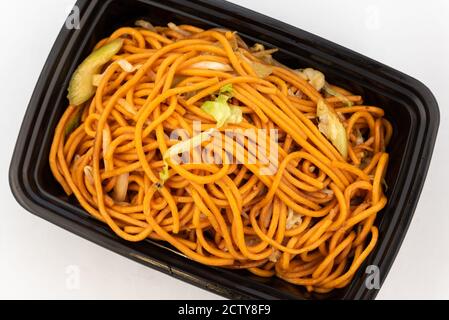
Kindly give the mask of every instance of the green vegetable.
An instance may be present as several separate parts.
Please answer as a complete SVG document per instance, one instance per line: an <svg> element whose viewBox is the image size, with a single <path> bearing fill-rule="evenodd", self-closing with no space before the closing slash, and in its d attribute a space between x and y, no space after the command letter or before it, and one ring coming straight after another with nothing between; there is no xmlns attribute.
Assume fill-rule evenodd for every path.
<svg viewBox="0 0 449 320"><path fill-rule="evenodd" d="M79 127L83 110L82 108L79 108L75 114L70 118L65 128L65 137L68 137L75 129Z"/></svg>
<svg viewBox="0 0 449 320"><path fill-rule="evenodd" d="M99 73L101 69L106 63L110 61L113 56L119 52L123 44L123 39L116 39L91 53L78 67L74 73L71 79L68 90L68 98L71 105L78 106L90 99L95 93L96 89L93 84L93 76Z"/></svg>
<svg viewBox="0 0 449 320"><path fill-rule="evenodd" d="M207 101L203 103L201 109L216 120L217 124L217 129L229 123L236 124L240 123L243 119L242 109L238 106L228 104L228 101L232 95L232 84L228 84L221 88L219 96L213 101Z"/></svg>
<svg viewBox="0 0 449 320"><path fill-rule="evenodd" d="M348 106L352 108L353 104L347 97L340 93L334 90L326 83L324 86L324 91L330 95L337 97L337 98Z"/></svg>
<svg viewBox="0 0 449 320"><path fill-rule="evenodd" d="M162 170L159 174L161 185L164 185L165 181L169 179L169 169L167 161L164 158L164 165Z"/></svg>
<svg viewBox="0 0 449 320"><path fill-rule="evenodd" d="M231 105L230 106L231 114L228 118L227 123L236 124L240 123L243 119L243 115L242 110L239 106Z"/></svg>
<svg viewBox="0 0 449 320"><path fill-rule="evenodd" d="M226 122L231 115L231 110L227 102L229 97L225 95L219 95L215 101L208 101L204 103L201 108L202 110L213 117L217 122L217 127L219 128L226 124Z"/></svg>
<svg viewBox="0 0 449 320"><path fill-rule="evenodd" d="M232 83L230 83L226 85L221 88L219 92L221 94L230 94L232 96L233 91L233 87Z"/></svg>

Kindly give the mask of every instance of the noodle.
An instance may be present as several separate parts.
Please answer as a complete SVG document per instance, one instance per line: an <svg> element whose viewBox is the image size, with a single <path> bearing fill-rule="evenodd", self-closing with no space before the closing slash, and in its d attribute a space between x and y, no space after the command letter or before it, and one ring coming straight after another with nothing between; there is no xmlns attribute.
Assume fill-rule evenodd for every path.
<svg viewBox="0 0 449 320"><path fill-rule="evenodd" d="M167 242L189 258L203 264L234 269L245 269L261 277L277 276L291 283L303 286L309 291L326 292L348 285L360 266L376 245L379 233L374 223L377 214L387 203L382 186L388 161L385 150L392 134L392 127L381 108L363 105L363 98L336 86L327 85L328 91L317 87L299 72L276 63L270 56L277 50L265 50L261 44L249 49L235 33L218 29L204 30L189 25L157 27L143 21L136 27L120 28L94 48L101 48L117 39L123 39L122 47L95 77L95 95L80 106L69 105L56 127L49 160L54 177L68 195L74 195L82 207L94 217L106 223L120 238L136 242L148 238ZM200 161L173 161L173 146L184 152L177 138L170 138L179 128L179 138L197 144L189 147L189 157ZM266 133L262 139L250 136L227 139L230 129L237 131L252 130ZM343 136L329 130L329 125L342 124ZM333 112L322 117L317 110L320 103ZM220 128L214 118L226 111L227 117ZM270 152L261 155L256 142L271 147ZM207 100L212 111L218 114L209 113L202 107ZM273 146L274 131L278 140Z"/></svg>

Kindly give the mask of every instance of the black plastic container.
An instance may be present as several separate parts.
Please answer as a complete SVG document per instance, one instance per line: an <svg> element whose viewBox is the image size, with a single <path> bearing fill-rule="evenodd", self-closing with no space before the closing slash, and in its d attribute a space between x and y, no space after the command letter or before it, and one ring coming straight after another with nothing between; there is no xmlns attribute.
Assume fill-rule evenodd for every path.
<svg viewBox="0 0 449 320"><path fill-rule="evenodd" d="M241 7L219 0L186 1L182 0L130 0L88 1L80 0L77 4L81 12L81 29L69 30L63 27L44 67L26 113L14 152L9 175L11 188L18 202L29 211L80 236L129 258L193 284L229 298L296 299L374 299L378 290L368 290L365 285L365 266L373 264L380 268L380 277L383 282L399 249L413 215L427 172L439 124L439 110L433 95L424 85L408 76L370 59L304 31ZM164 244L148 240L138 243L130 243L119 238L105 225L91 217L71 198L67 198L51 174L48 163L49 149L56 124L67 106L66 91L70 77L76 67L91 50L96 42L120 26L131 25L139 18L146 18L155 25L165 25L169 22L186 23L204 27L222 26L235 30L249 42L259 42L281 50L274 56L286 65L297 68L308 66L322 70L330 82L337 84L363 96L367 104L375 104L384 108L387 116L394 126L394 133L389 150L390 158L387 180L389 201L385 209L378 215L379 237L378 245L359 270L348 287L325 294L310 294L300 287L289 284L277 278L267 279L256 277L245 271L240 272L204 266L189 260Z"/></svg>

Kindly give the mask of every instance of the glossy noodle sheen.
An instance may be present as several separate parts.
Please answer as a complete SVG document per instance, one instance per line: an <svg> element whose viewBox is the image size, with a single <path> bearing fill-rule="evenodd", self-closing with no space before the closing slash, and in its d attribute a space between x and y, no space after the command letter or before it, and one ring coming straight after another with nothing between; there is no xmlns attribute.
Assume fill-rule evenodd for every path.
<svg viewBox="0 0 449 320"><path fill-rule="evenodd" d="M122 28L97 44L96 49L117 38L125 39L122 48L103 68L97 78L95 95L80 106L68 105L56 128L49 158L53 175L68 195L74 195L82 207L94 217L106 223L118 236L129 241L139 241L149 238L167 242L189 258L203 264L235 269L246 269L262 278L276 276L292 283L306 287L308 291L325 292L348 285L357 270L376 245L379 233L374 223L377 214L387 202L383 189L388 157L385 149L392 134L392 128L381 108L364 105L361 97L333 85L318 88L299 72L288 68L275 61L270 55L276 50L267 50L259 45L250 48L233 32L219 29L205 30L188 25L170 27ZM201 121L201 132L217 127L215 120L201 109L202 103L214 100L220 89L232 83L232 98L228 101L243 110L243 121L218 128L218 136L224 139L224 129L278 129L277 168L271 175L261 174L261 169L267 164L259 159L251 163L246 159L255 152L247 142L232 161L222 163L177 163L169 160L168 179L162 184L160 174L164 167L163 153L180 141L169 139L173 130L181 128L191 136L194 132L194 121ZM332 142L320 131L316 105L322 100L336 113L346 131L347 157L342 156ZM236 146L236 141L221 144L219 156L225 159ZM123 59L133 68L123 67ZM275 161L268 154L269 162Z"/></svg>

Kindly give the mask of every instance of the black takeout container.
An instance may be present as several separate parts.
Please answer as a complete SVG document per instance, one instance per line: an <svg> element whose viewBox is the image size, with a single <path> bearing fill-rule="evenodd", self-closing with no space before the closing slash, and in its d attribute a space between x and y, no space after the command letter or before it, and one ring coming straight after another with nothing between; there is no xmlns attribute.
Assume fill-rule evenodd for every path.
<svg viewBox="0 0 449 320"><path fill-rule="evenodd" d="M426 175L436 137L439 121L439 110L433 95L423 84L402 73L326 40L276 20L224 1L214 0L154 0L80 0L77 4L81 14L80 29L69 30L64 25L50 54L34 91L23 122L12 159L9 175L11 189L18 202L29 211L57 225L124 256L200 287L229 298L240 299L250 298L269 299L373 299L379 290L365 286L367 265L379 266L380 283L384 281L397 253L413 215ZM97 41L108 35L120 26L133 25L134 21L141 18L149 20L155 25L165 25L169 22L180 24L184 23L205 27L225 27L238 31L241 36L249 42L256 42L281 49L274 57L292 68L311 67L321 70L329 81L363 96L366 103L384 107L387 117L393 124L394 132L389 149L390 163L386 179L388 186L388 204L379 214L376 223L379 228L379 242L355 276L350 285L327 294L315 294L276 278L267 279L254 276L245 271L235 271L205 266L189 260L165 244L149 240L138 243L127 242L118 237L105 225L91 217L72 198L68 198L52 176L48 163L49 151L55 127L67 104L66 93L69 80L74 70L91 51Z"/></svg>

